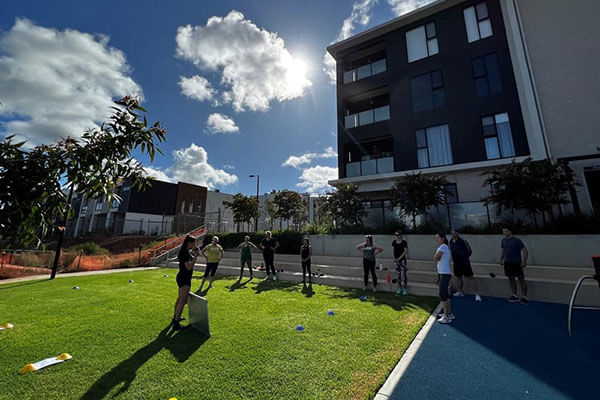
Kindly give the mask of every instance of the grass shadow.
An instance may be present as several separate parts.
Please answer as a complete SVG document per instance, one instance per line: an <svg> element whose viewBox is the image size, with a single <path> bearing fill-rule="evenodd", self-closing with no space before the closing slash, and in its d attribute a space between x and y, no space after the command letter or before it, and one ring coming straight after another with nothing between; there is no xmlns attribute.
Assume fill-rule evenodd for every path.
<svg viewBox="0 0 600 400"><path fill-rule="evenodd" d="M138 369L163 349L168 349L180 364L185 361L201 346L208 340L208 337L202 335L190 327L176 333L171 330L171 324L165 327L154 340L138 350L133 355L127 359L122 361L96 381L80 399L83 400L95 400L104 399L110 392L114 388L120 384L124 384L113 397L116 397L126 392L136 377Z"/></svg>
<svg viewBox="0 0 600 400"><path fill-rule="evenodd" d="M238 280L236 281L232 284L228 286L225 286L225 288L229 289L230 292L233 292L239 289L248 289L247 284L252 281L252 278L250 278L244 281Z"/></svg>
<svg viewBox="0 0 600 400"><path fill-rule="evenodd" d="M397 311L408 310L424 309L431 313L438 304L438 300L431 297L426 297L409 295L401 296L392 293L384 292L379 292L373 293L372 291L352 288L342 288L336 287L334 292L328 291L327 296L339 299L350 299L359 300L363 295L367 298L363 301L379 306L387 306Z"/></svg>
<svg viewBox="0 0 600 400"><path fill-rule="evenodd" d="M49 278L42 278L44 279L28 280L30 281L18 282L2 284L0 280L0 290L10 289L24 286L38 283L42 282L46 282L50 280Z"/></svg>
<svg viewBox="0 0 600 400"><path fill-rule="evenodd" d="M309 298L313 297L315 293L312 286L312 283L311 283L307 286L308 285L303 285L302 290L302 294L306 295L304 296L308 298Z"/></svg>
<svg viewBox="0 0 600 400"><path fill-rule="evenodd" d="M295 291L299 291L299 285L297 282L285 281L279 281L263 280L254 286L255 294L259 294L266 291L277 290L281 290L291 292Z"/></svg>

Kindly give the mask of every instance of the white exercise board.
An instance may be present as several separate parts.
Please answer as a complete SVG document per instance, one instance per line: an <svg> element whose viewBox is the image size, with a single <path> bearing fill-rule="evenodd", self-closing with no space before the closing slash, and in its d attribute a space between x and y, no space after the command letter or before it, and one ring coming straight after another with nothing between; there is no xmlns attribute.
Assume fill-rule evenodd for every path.
<svg viewBox="0 0 600 400"><path fill-rule="evenodd" d="M190 292L188 302L189 317L190 325L200 332L204 334L208 337L210 336L209 320L208 307L208 303L207 299L200 296L194 293Z"/></svg>

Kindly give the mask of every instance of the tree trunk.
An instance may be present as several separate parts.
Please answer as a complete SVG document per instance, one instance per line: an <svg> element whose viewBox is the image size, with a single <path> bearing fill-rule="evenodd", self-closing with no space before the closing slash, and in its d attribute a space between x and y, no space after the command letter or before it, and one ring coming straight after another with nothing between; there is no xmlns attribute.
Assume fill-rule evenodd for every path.
<svg viewBox="0 0 600 400"><path fill-rule="evenodd" d="M416 231L416 213L413 213L412 216L413 227L413 231L417 232Z"/></svg>

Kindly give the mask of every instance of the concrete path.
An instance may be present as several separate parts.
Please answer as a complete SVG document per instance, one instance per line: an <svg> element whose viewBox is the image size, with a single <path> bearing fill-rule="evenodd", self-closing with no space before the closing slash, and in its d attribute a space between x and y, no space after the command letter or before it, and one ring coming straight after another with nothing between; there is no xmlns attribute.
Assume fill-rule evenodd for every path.
<svg viewBox="0 0 600 400"><path fill-rule="evenodd" d="M136 271L149 270L157 269L160 267L138 267L134 268L124 268L104 270L90 271L57 274L56 278L72 277L79 276L92 275L105 274ZM5 284L21 282L28 281L49 279L49 274L45 275L34 275L16 278L6 279L0 280L0 285Z"/></svg>

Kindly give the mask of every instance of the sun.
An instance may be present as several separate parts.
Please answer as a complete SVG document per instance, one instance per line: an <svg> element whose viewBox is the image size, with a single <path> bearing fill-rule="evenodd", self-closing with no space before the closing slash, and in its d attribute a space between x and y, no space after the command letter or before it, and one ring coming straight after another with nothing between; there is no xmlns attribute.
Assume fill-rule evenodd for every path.
<svg viewBox="0 0 600 400"><path fill-rule="evenodd" d="M290 56L285 62L284 65L286 72L286 83L289 90L293 93L297 94L303 92L306 87L310 85L310 82L307 77L308 68L306 62L300 58Z"/></svg>

